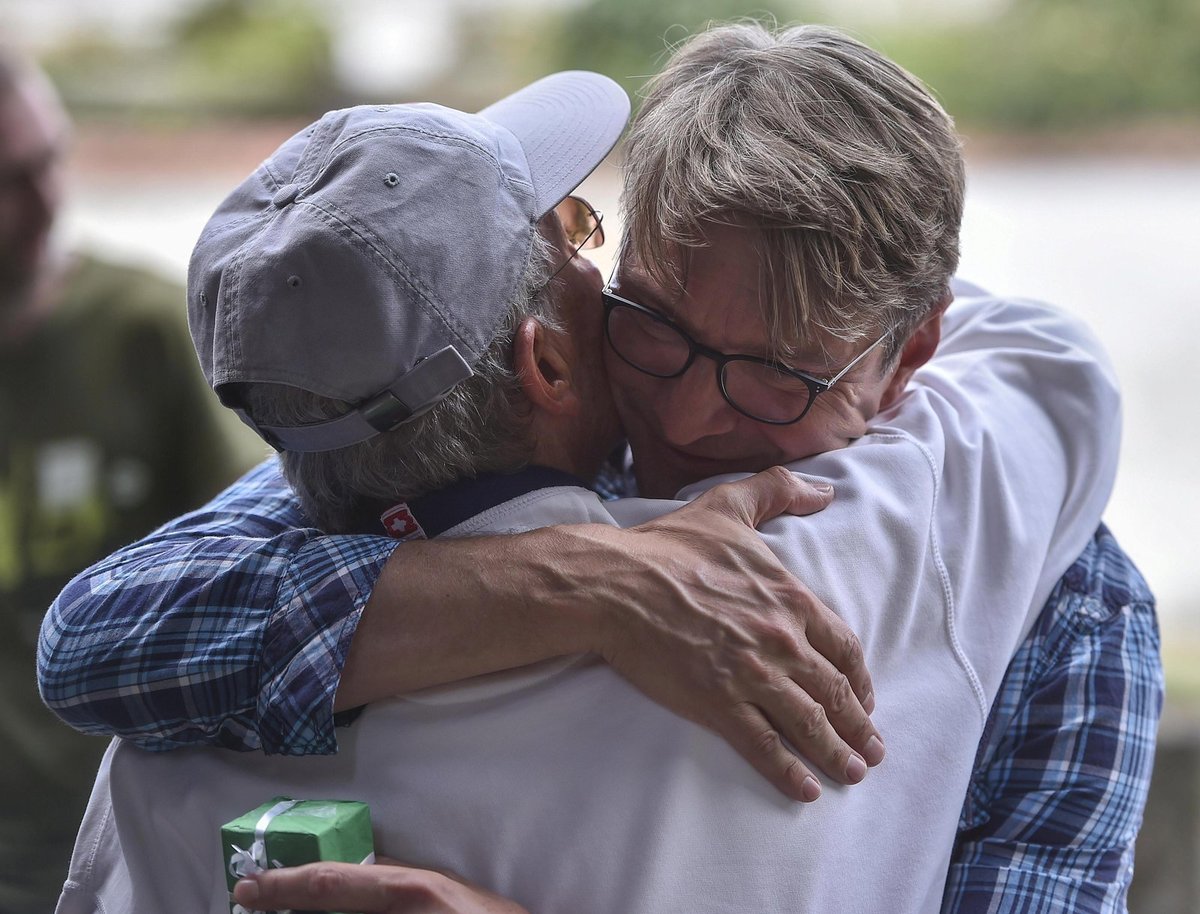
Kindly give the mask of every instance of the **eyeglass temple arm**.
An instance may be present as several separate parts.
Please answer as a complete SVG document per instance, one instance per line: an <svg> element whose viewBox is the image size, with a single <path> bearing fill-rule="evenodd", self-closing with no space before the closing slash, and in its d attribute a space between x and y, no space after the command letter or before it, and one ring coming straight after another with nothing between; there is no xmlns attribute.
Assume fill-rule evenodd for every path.
<svg viewBox="0 0 1200 914"><path fill-rule="evenodd" d="M891 336L893 330L889 330L857 356L832 378L825 380L817 379L829 389L851 370L876 348L887 339Z"/></svg>

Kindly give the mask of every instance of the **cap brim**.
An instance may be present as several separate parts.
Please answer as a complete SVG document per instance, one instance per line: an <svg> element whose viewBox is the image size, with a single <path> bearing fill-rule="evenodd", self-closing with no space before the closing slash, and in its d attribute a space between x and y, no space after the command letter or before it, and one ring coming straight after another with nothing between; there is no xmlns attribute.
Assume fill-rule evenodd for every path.
<svg viewBox="0 0 1200 914"><path fill-rule="evenodd" d="M622 134L630 113L630 103L626 92L610 78L589 71L564 71L546 77L481 110L479 115L507 129L517 137L525 152L535 192L535 206L539 215L545 214L581 183L605 158Z"/></svg>

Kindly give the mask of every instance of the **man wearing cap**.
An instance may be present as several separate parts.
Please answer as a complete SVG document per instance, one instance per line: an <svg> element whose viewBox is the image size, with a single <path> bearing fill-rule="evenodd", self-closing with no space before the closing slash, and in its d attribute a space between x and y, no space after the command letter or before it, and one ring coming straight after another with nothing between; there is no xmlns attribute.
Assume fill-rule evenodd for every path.
<svg viewBox="0 0 1200 914"><path fill-rule="evenodd" d="M839 382L885 418L870 437L812 460L804 469L838 480L841 498L811 525L788 520L768 541L846 609L884 675L878 715L887 719L891 752L905 763L883 767L863 785L806 807L790 806L771 793L714 736L642 699L606 666L577 656L375 705L363 715L334 759L281 760L207 752L155 758L118 744L100 781L69 892L82 899L109 875L122 845L134 894L152 907L219 896L221 860L192 842L266 788L366 797L379 808L377 826L386 850L419 863L449 867L538 909L659 910L670 904L770 911L841 902L851 910L936 910L977 739L1013 648L1069 559L1085 545L1105 500L1113 459L1111 426L1082 420L1113 415L1115 390L1088 334L1058 314L965 291L940 345L947 356L916 397L896 396L937 345L944 302L884 360L886 332L821 382L759 355L728 355L689 340L692 349L719 363L722 397L747 418L777 425L785 374L809 390L798 417ZM341 404L269 391L270 384L317 385L316 375L258 377L277 342L241 332L241 316L306 285L307 256L325 230L301 215L278 236L270 208L312 206L368 272L405 261L405 298L386 312L420 315L410 332L425 338L424 353L405 350L405 372L444 350L448 339L427 329L482 317L462 304L445 308L429 238L404 236L392 211L384 233L362 223L364 213L379 213L360 176L366 161L388 182L412 166L385 171L371 153L379 133L346 135L336 116L291 142L218 213L197 248L192 301L217 313L211 335L201 314L197 340L212 343L212 382L259 385L229 393L257 426L296 449L322 448L336 434L370 434L349 414L373 410L377 395L352 389ZM561 340L599 335L583 309L560 338L538 321L492 338L510 353L529 409L532 452L515 461L546 464L549 474L524 472L450 487L410 480L378 492L318 454L285 453L285 467L310 513L334 531L397 521L403 531L458 534L518 529L573 517L603 524L662 511L662 505L623 501L606 517L600 503L553 472L586 470L604 448L606 407L591 399L587 359ZM638 349L637 314L689 341L673 320L625 297L635 272L607 293L606 326L612 350L640 373L672 378ZM426 403L404 402L400 426L350 448L398 442L413 474L441 440L416 437L487 368L476 361L476 375L406 424ZM557 283L586 300L586 272L561 241ZM992 439L988 422L1021 414L1032 433L1022 440ZM879 824L917 821L922 840L906 843L880 837ZM838 864L852 857L871 863L863 879L848 886ZM312 164L296 147L339 135ZM1014 482L1034 498L1027 506L1000 495ZM1086 439L1062 454L1063 432L1079 427ZM217 365L231 356L250 375L220 375ZM1045 404L1039 394L1047 382L1071 395ZM906 504L879 503L884 478ZM403 257L381 240L394 237L417 246ZM735 275L737 265L710 243L717 265ZM300 330L288 344L296 355L313 345ZM141 859L150 843L164 847L166 862ZM567 864L545 873L546 853L560 853ZM838 566L838 555L853 555L866 573ZM959 507L980 502L997 511L963 514ZM883 517L885 542L863 518ZM711 281L698 261L687 282ZM395 298L382 286L371 310ZM729 375L732 360L756 367ZM989 574L968 573L986 557ZM172 789L171 808L154 801ZM1029 553L1048 558L1030 570ZM426 134L459 135L445 125Z"/></svg>

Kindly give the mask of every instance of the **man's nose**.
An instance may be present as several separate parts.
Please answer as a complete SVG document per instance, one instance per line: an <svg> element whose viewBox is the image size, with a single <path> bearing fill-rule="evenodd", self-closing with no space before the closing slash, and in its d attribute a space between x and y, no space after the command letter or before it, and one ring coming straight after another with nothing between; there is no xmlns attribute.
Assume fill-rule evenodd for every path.
<svg viewBox="0 0 1200 914"><path fill-rule="evenodd" d="M717 373L712 362L705 357L697 357L685 373L678 378L665 380L660 414L663 418L664 434L670 444L683 447L703 438L730 433L738 422L738 415L723 397L718 385Z"/></svg>

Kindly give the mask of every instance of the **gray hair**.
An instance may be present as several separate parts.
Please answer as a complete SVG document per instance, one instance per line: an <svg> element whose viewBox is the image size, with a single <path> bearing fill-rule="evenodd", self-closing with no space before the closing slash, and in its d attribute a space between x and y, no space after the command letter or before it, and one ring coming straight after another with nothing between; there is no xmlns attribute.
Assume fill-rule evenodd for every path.
<svg viewBox="0 0 1200 914"><path fill-rule="evenodd" d="M663 71L649 82L626 144L623 202L628 227L624 246L660 283L685 283L688 257L703 244L704 224L744 225L758 232L762 278L760 308L779 356L814 340L814 327L851 342L892 330L886 349L889 361L942 296L957 265L964 190L964 163L952 120L918 79L875 51L836 30L812 25L770 30L756 22L714 27L679 46Z"/></svg>
<svg viewBox="0 0 1200 914"><path fill-rule="evenodd" d="M530 409L513 366L512 353L516 330L524 319L531 316L550 329L559 330L558 299L546 285L555 248L536 230L518 289L491 345L473 368L474 375L458 385L430 411L395 429L348 448L316 453L281 452L280 458L284 474L315 524L330 532L347 531L357 506L365 499L412 499L461 479L484 473L512 473L529 464L535 446L528 429ZM242 392L247 410L260 424L290 425L318 421L344 414L353 404L284 385L248 384Z"/></svg>

